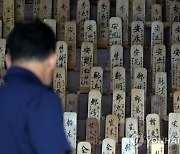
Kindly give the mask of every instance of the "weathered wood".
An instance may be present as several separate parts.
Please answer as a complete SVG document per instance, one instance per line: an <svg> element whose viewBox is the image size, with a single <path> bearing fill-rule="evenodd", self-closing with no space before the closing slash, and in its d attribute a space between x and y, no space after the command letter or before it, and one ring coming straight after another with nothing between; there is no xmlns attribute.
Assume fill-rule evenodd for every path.
<svg viewBox="0 0 180 154"><path fill-rule="evenodd" d="M33 0L33 18L38 18L40 14L40 11L39 13L40 9L40 0Z"/></svg>
<svg viewBox="0 0 180 154"><path fill-rule="evenodd" d="M177 82L176 80L177 84L177 90L180 90L180 62L177 62L176 66L177 70Z"/></svg>
<svg viewBox="0 0 180 154"><path fill-rule="evenodd" d="M2 20L0 20L0 38L2 38Z"/></svg>
<svg viewBox="0 0 180 154"><path fill-rule="evenodd" d="M138 135L138 119L136 118L131 118L133 117L129 118L126 118L126 130L125 128L126 132L125 135L126 133L126 137L130 138L134 138L133 137Z"/></svg>
<svg viewBox="0 0 180 154"><path fill-rule="evenodd" d="M180 113L170 113L169 116L169 123L168 134L168 138L169 142L168 143L168 154L179 154L180 152L180 144L179 140L180 136Z"/></svg>
<svg viewBox="0 0 180 154"><path fill-rule="evenodd" d="M122 45L122 39L123 41L122 34L122 22L121 18L117 17L111 17L109 21L109 45L110 47L117 44L118 45Z"/></svg>
<svg viewBox="0 0 180 154"><path fill-rule="evenodd" d="M146 0L146 4L145 2L146 8L146 21L151 21L151 15L152 5L155 4L156 4L156 0Z"/></svg>
<svg viewBox="0 0 180 154"><path fill-rule="evenodd" d="M153 4L152 6L151 15L151 19L152 23L154 21L162 21L162 6L159 4Z"/></svg>
<svg viewBox="0 0 180 154"><path fill-rule="evenodd" d="M172 25L172 45L175 44L180 44L180 22L174 22Z"/></svg>
<svg viewBox="0 0 180 154"><path fill-rule="evenodd" d="M167 116L167 73L165 72L157 72L155 78L155 94L160 95L162 99L162 114L163 116Z"/></svg>
<svg viewBox="0 0 180 154"><path fill-rule="evenodd" d="M4 19L3 18L3 0L0 0L0 20Z"/></svg>
<svg viewBox="0 0 180 154"><path fill-rule="evenodd" d="M161 119L163 115L163 106L162 97L159 95L154 95L152 96L151 97L151 113L154 113L159 115Z"/></svg>
<svg viewBox="0 0 180 154"><path fill-rule="evenodd" d="M75 69L76 67L76 22L72 22L72 21L70 22L66 22L65 25L65 41L67 42L68 48L68 69Z"/></svg>
<svg viewBox="0 0 180 154"><path fill-rule="evenodd" d="M51 28L53 31L56 37L56 20L54 19L44 19L44 21L50 28L51 26Z"/></svg>
<svg viewBox="0 0 180 154"><path fill-rule="evenodd" d="M91 154L91 144L88 142L79 142L77 148L77 154L86 154L84 153L88 154Z"/></svg>
<svg viewBox="0 0 180 154"><path fill-rule="evenodd" d="M90 90L94 90L93 89L95 90L99 90L102 94L103 88L103 69L100 67L92 67L91 70L91 81Z"/></svg>
<svg viewBox="0 0 180 154"><path fill-rule="evenodd" d="M124 138L125 128L125 99L126 101L125 91L121 90L115 90L113 93L113 97L112 110L112 114L117 116L118 117L118 121L119 127L118 125L119 131L118 131L119 133L119 142L122 138L123 136Z"/></svg>
<svg viewBox="0 0 180 154"><path fill-rule="evenodd" d="M57 19L57 0L53 0L53 19Z"/></svg>
<svg viewBox="0 0 180 154"><path fill-rule="evenodd" d="M173 101L174 113L180 113L180 90L179 90L175 92L174 91L173 97Z"/></svg>
<svg viewBox="0 0 180 154"><path fill-rule="evenodd" d="M5 66L5 58L6 44L6 40L4 39L0 39L0 68L4 68Z"/></svg>
<svg viewBox="0 0 180 154"><path fill-rule="evenodd" d="M66 107L65 111L68 112L74 112L78 113L78 98L77 94L75 94L71 93L67 95L66 102Z"/></svg>
<svg viewBox="0 0 180 154"><path fill-rule="evenodd" d="M135 143L136 145L134 138L129 138L125 137L127 138L122 138L122 142L121 153L124 154L136 154L137 152L136 153L136 148Z"/></svg>
<svg viewBox="0 0 180 154"><path fill-rule="evenodd" d="M25 0L14 0L15 3L14 6L15 4L14 9L14 14L15 20L14 18L15 22L15 23L22 22L24 21L25 17Z"/></svg>
<svg viewBox="0 0 180 154"><path fill-rule="evenodd" d="M80 44L84 41L84 25L85 21L90 19L90 4L89 0L78 0L77 5L77 13L76 17L77 23L77 43Z"/></svg>
<svg viewBox="0 0 180 154"><path fill-rule="evenodd" d="M166 2L166 21L169 22L170 20L170 0L165 0Z"/></svg>
<svg viewBox="0 0 180 154"><path fill-rule="evenodd" d="M65 112L64 115L64 127L66 135L66 136L71 147L72 153L72 154L76 154L76 145L77 129L77 113L71 112Z"/></svg>
<svg viewBox="0 0 180 154"><path fill-rule="evenodd" d="M133 21L131 27L131 46L136 45L140 45L144 46L144 25L142 21Z"/></svg>
<svg viewBox="0 0 180 154"><path fill-rule="evenodd" d="M180 13L179 15L180 11L180 2L174 1L169 1L170 3L169 2L170 6L169 17L170 23L177 22L179 22L180 18Z"/></svg>
<svg viewBox="0 0 180 154"><path fill-rule="evenodd" d="M133 21L143 21L141 22L145 23L145 0L137 0L135 1L133 0Z"/></svg>
<svg viewBox="0 0 180 154"><path fill-rule="evenodd" d="M107 47L108 45L108 36L109 32L108 34L109 25L108 22L109 24L110 12L110 4L109 0L99 0L97 6L97 20L98 36L98 46L101 47Z"/></svg>
<svg viewBox="0 0 180 154"><path fill-rule="evenodd" d="M52 0L40 0L39 11L39 17L42 19L51 19L52 15Z"/></svg>
<svg viewBox="0 0 180 154"><path fill-rule="evenodd" d="M152 143L151 146L151 154L164 154L164 142L162 141L161 140L159 144L159 142L157 143Z"/></svg>
<svg viewBox="0 0 180 154"><path fill-rule="evenodd" d="M106 138L103 140L102 147L102 154L115 154L116 150L116 141L114 139Z"/></svg>
<svg viewBox="0 0 180 154"><path fill-rule="evenodd" d="M6 72L7 72L5 68L0 68L0 86L4 84L4 78L6 74Z"/></svg>
<svg viewBox="0 0 180 154"><path fill-rule="evenodd" d="M3 0L3 38L7 40L9 34L14 27L14 0Z"/></svg>
<svg viewBox="0 0 180 154"><path fill-rule="evenodd" d="M96 21L92 20L87 20L84 25L84 40L85 42L89 42L93 43L94 46L93 51L93 62L96 67L97 63L97 30Z"/></svg>

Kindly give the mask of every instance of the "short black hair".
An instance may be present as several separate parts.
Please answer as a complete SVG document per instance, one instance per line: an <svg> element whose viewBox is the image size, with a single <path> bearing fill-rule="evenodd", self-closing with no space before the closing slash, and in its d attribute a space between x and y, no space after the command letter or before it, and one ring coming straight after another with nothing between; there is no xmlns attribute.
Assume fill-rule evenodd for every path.
<svg viewBox="0 0 180 154"><path fill-rule="evenodd" d="M38 19L20 24L14 27L14 28L9 35L8 40L8 51L11 56L12 63L13 62L19 60L34 60L43 61L51 54L49 53L55 52L55 46L56 42L55 35L52 29L47 25L39 19Z"/></svg>

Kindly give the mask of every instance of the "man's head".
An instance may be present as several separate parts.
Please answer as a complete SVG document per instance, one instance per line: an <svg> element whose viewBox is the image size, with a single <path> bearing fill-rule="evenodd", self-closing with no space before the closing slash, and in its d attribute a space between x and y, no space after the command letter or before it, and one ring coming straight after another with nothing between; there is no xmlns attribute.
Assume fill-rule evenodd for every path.
<svg viewBox="0 0 180 154"><path fill-rule="evenodd" d="M38 76L44 84L48 85L51 83L53 70L54 70L56 58L55 49L55 37L54 33L51 29L51 28L41 21L40 20L36 20L30 22L18 25L13 29L8 38L9 47L7 56L6 57L6 63L8 68L12 66L18 66L23 67L30 70Z"/></svg>

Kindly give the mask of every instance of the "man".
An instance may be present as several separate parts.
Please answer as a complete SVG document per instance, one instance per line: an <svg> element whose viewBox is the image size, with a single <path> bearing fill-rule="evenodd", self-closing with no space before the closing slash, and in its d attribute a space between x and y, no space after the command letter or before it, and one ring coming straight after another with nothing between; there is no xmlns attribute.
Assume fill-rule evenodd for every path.
<svg viewBox="0 0 180 154"><path fill-rule="evenodd" d="M55 47L55 37L53 32L49 27L39 20L37 20L32 22L23 24L16 27L14 29L10 34L8 39L9 49L6 58L6 62L8 69L5 79L5 84L0 89L0 154L59 154L71 151L64 132L63 123L62 108L60 104L60 101L53 91L52 86L52 78L56 60Z"/></svg>

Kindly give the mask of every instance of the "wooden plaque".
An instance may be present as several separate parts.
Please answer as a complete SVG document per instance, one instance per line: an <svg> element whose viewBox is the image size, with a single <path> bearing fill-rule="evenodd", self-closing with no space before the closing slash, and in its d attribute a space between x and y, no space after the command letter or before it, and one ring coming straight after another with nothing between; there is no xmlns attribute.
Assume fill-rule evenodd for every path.
<svg viewBox="0 0 180 154"><path fill-rule="evenodd" d="M72 21L70 22L66 22L65 25L65 41L67 42L68 48L68 69L75 69L76 67L76 22L72 22Z"/></svg>
<svg viewBox="0 0 180 154"><path fill-rule="evenodd" d="M84 25L84 40L85 42L89 42L93 43L94 47L93 56L93 61L94 65L97 65L97 32L96 21L92 20L87 20Z"/></svg>
<svg viewBox="0 0 180 154"><path fill-rule="evenodd" d="M113 92L116 90L122 90L126 91L126 80L125 71L124 67L114 67L113 70Z"/></svg>
<svg viewBox="0 0 180 154"><path fill-rule="evenodd" d="M180 90L179 90L175 92L174 91L173 98L173 103L174 109L174 113L180 113Z"/></svg>
<svg viewBox="0 0 180 154"><path fill-rule="evenodd" d="M14 0L3 0L3 38L7 40L9 34L14 27Z"/></svg>
<svg viewBox="0 0 180 154"><path fill-rule="evenodd" d="M144 46L144 25L142 21L134 21L132 22L131 31L131 46L136 45L140 45Z"/></svg>
<svg viewBox="0 0 180 154"><path fill-rule="evenodd" d="M0 38L2 38L2 20L0 20Z"/></svg>
<svg viewBox="0 0 180 154"><path fill-rule="evenodd" d="M33 18L38 18L40 14L40 11L39 13L40 9L40 0L33 0Z"/></svg>
<svg viewBox="0 0 180 154"><path fill-rule="evenodd" d="M169 22L170 20L170 0L166 0L166 21Z"/></svg>
<svg viewBox="0 0 180 154"><path fill-rule="evenodd" d="M0 20L4 19L3 18L3 0L0 0Z"/></svg>
<svg viewBox="0 0 180 154"><path fill-rule="evenodd" d="M77 148L77 154L91 154L91 144L88 142L79 142Z"/></svg>
<svg viewBox="0 0 180 154"><path fill-rule="evenodd" d="M102 146L102 154L115 154L116 150L116 141L113 139L109 138L105 138L103 141Z"/></svg>
<svg viewBox="0 0 180 154"><path fill-rule="evenodd" d="M168 137L168 154L179 154L180 152L180 144L179 140L180 136L180 113L170 113L169 116L169 122Z"/></svg>
<svg viewBox="0 0 180 154"><path fill-rule="evenodd" d="M172 89L177 89L177 81L176 83L177 79L177 63L180 62L180 44L173 44L171 47L171 79Z"/></svg>
<svg viewBox="0 0 180 154"><path fill-rule="evenodd" d="M56 20L54 19L44 19L44 21L50 28L51 26L51 28L53 31L56 37Z"/></svg>
<svg viewBox="0 0 180 154"><path fill-rule="evenodd" d="M147 141L147 154L151 154L151 144L158 141L159 139L160 141L160 120L159 115L155 114L148 114L146 117L146 133L147 137L146 135Z"/></svg>
<svg viewBox="0 0 180 154"><path fill-rule="evenodd" d="M162 119L163 113L163 108L162 103L163 105L162 98L160 95L154 95L152 96L151 97L151 113L153 113L158 114Z"/></svg>
<svg viewBox="0 0 180 154"><path fill-rule="evenodd" d="M70 93L72 94L68 94L66 100L66 112L74 112L78 113L78 98L77 94Z"/></svg>
<svg viewBox="0 0 180 154"><path fill-rule="evenodd" d="M40 0L39 11L39 17L42 19L51 19L52 15L52 0Z"/></svg>
<svg viewBox="0 0 180 154"><path fill-rule="evenodd" d="M119 131L118 126L118 117L115 115L109 115L107 116L106 117L106 123L105 134L105 138L110 138L115 140L117 144L118 142L118 129Z"/></svg>
<svg viewBox="0 0 180 154"><path fill-rule="evenodd" d="M119 142L123 136L124 138L125 128L125 102L126 98L125 91L121 90L115 90L113 93L113 99L112 110L112 114L117 116L118 117L118 121L119 127L118 125L119 131L118 131L119 133Z"/></svg>
<svg viewBox="0 0 180 154"><path fill-rule="evenodd" d="M65 104L66 98L66 85L65 70L62 68L56 68L54 72L54 76L53 85L54 89L57 94L61 99L63 108L63 111L65 111L65 106L66 102Z"/></svg>
<svg viewBox="0 0 180 154"><path fill-rule="evenodd" d="M163 116L166 116L167 114L167 73L165 72L157 72L155 78L155 94L160 95L162 98L162 112Z"/></svg>
<svg viewBox="0 0 180 154"><path fill-rule="evenodd" d="M123 43L128 43L128 37L129 21L129 0L116 0L116 16L121 18L122 19L123 29L122 27L123 31Z"/></svg>
<svg viewBox="0 0 180 154"><path fill-rule="evenodd" d="M138 134L138 119L136 118L131 118L133 117L129 118L126 118L126 137L131 138L133 138L133 136L137 136Z"/></svg>
<svg viewBox="0 0 180 154"><path fill-rule="evenodd" d="M153 66L152 70L153 68L152 75L152 84L153 82L152 86L154 86L151 88L155 89L155 73L158 72L165 72L166 60L166 49L165 45L159 44L155 44L157 45L154 45L152 56L152 65L153 63L152 68Z"/></svg>
<svg viewBox="0 0 180 154"><path fill-rule="evenodd" d="M95 90L99 90L102 94L103 88L103 69L100 67L92 67L91 70L91 81L90 90L94 90L93 89Z"/></svg>
<svg viewBox="0 0 180 154"><path fill-rule="evenodd" d="M107 47L108 45L109 32L108 34L109 25L108 22L109 24L110 12L110 4L109 0L99 0L97 6L98 4L97 9L97 19L98 35L98 46L101 47Z"/></svg>
<svg viewBox="0 0 180 154"><path fill-rule="evenodd" d="M24 18L25 14L24 16L25 10L25 0L14 0L15 4L14 8L14 12L15 22L18 23L19 22L23 22L24 20Z"/></svg>
<svg viewBox="0 0 180 154"><path fill-rule="evenodd" d="M135 145L136 145L134 138L126 138L128 137L124 138L126 137L122 138L122 141L121 154L136 154L137 153L136 150L137 150Z"/></svg>
<svg viewBox="0 0 180 154"><path fill-rule="evenodd" d="M180 18L180 14L178 13L180 13L179 8L180 10L180 2L174 1L170 1L170 14L169 12L170 16L169 17L170 23L177 22L179 22Z"/></svg>
<svg viewBox="0 0 180 154"><path fill-rule="evenodd" d="M0 68L0 86L4 84L4 78L6 74L6 69L4 68Z"/></svg>
<svg viewBox="0 0 180 154"><path fill-rule="evenodd" d="M53 0L53 19L57 19L57 0Z"/></svg>
<svg viewBox="0 0 180 154"><path fill-rule="evenodd" d="M84 40L84 25L85 21L90 19L90 4L89 0L78 0L77 5L77 19L76 17L77 23L77 40L78 44L81 44ZM96 39L97 41L97 36Z"/></svg>
<svg viewBox="0 0 180 154"><path fill-rule="evenodd" d="M131 48L131 87L133 87L134 77L134 69L136 68L143 67L143 47L140 45L133 45Z"/></svg>
<svg viewBox="0 0 180 154"><path fill-rule="evenodd" d="M177 84L177 90L180 90L180 62L177 62L176 67L177 65L177 82L176 80Z"/></svg>
<svg viewBox="0 0 180 154"><path fill-rule="evenodd" d="M175 44L180 44L180 22L174 22L172 25L172 45Z"/></svg>
<svg viewBox="0 0 180 154"><path fill-rule="evenodd" d="M90 142L92 149L91 147L92 151L92 154L96 154L96 145L98 144L99 136L99 124L97 119L95 118L88 118L86 121L86 141Z"/></svg>
<svg viewBox="0 0 180 154"><path fill-rule="evenodd" d="M109 21L109 45L110 47L117 44L120 45L122 45L122 22L121 18L117 17L111 17Z"/></svg>
<svg viewBox="0 0 180 154"><path fill-rule="evenodd" d="M151 30L151 50L152 52L150 52L153 53L153 50L155 44L163 44L164 34L164 24L160 21L155 21L152 23ZM151 55L151 61L152 63L153 56L152 53Z"/></svg>
<svg viewBox="0 0 180 154"><path fill-rule="evenodd" d="M6 44L6 40L4 39L0 39L0 68L4 68L5 66L5 56Z"/></svg>
<svg viewBox="0 0 180 154"><path fill-rule="evenodd" d="M159 143L152 143L151 146L151 152L149 153L154 154L164 154L164 142L162 141Z"/></svg>
<svg viewBox="0 0 180 154"><path fill-rule="evenodd" d="M71 112L64 112L64 127L66 135L66 136L71 147L72 153L72 154L76 154L76 145L77 129L77 113Z"/></svg>
<svg viewBox="0 0 180 154"><path fill-rule="evenodd" d="M57 39L60 41L64 41L65 39L65 23L70 20L70 0L57 0Z"/></svg>
<svg viewBox="0 0 180 154"><path fill-rule="evenodd" d="M145 112L144 105L145 107L144 94L144 90L142 89L132 89L131 94L131 117L137 118L138 119L139 131L140 133L144 134L144 118Z"/></svg>
<svg viewBox="0 0 180 154"><path fill-rule="evenodd" d="M143 89L146 97L147 91L147 69L145 68L140 67L142 68L135 68L134 71L134 89Z"/></svg>
<svg viewBox="0 0 180 154"><path fill-rule="evenodd" d="M101 97L102 97L100 92L96 90L92 90L89 92L88 101L88 118L97 118L100 125L101 113Z"/></svg>
<svg viewBox="0 0 180 154"><path fill-rule="evenodd" d="M135 0L137 1L133 1L133 21L143 21L141 22L145 23L145 0Z"/></svg>
<svg viewBox="0 0 180 154"><path fill-rule="evenodd" d="M152 23L154 21L162 21L162 6L159 4L153 4L152 6L151 15L151 19Z"/></svg>
<svg viewBox="0 0 180 154"><path fill-rule="evenodd" d="M91 69L93 66L93 44L89 42L83 42L81 46L81 57L80 72L80 87L89 88L90 86L90 77Z"/></svg>
<svg viewBox="0 0 180 154"><path fill-rule="evenodd" d="M151 21L151 15L152 5L155 4L156 4L156 0L146 0L146 4L145 2L146 8L146 21Z"/></svg>

